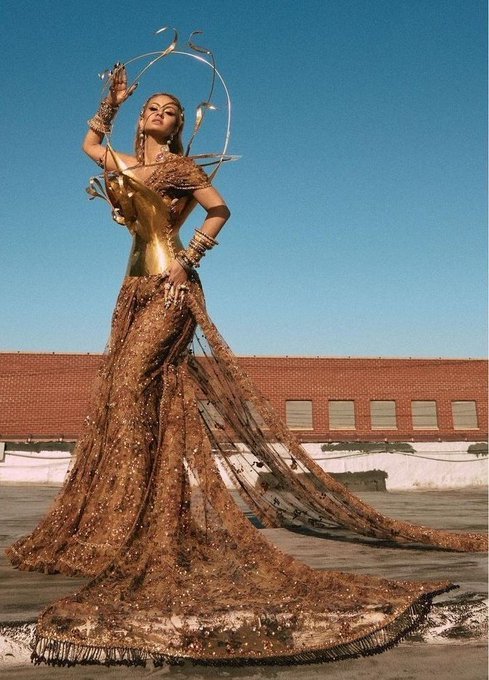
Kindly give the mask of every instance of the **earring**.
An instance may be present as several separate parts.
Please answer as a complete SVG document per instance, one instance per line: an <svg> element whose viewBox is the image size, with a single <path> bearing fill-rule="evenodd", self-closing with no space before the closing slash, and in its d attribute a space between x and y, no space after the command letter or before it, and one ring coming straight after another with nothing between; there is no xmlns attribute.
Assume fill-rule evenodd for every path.
<svg viewBox="0 0 489 680"><path fill-rule="evenodd" d="M170 151L170 145L172 141L173 137L174 136L170 136L160 148L160 150L155 157L155 162L159 162L163 160Z"/></svg>
<svg viewBox="0 0 489 680"><path fill-rule="evenodd" d="M172 143L174 138L174 134L172 133L167 139L163 147L162 146L162 151L166 146L166 152L170 152L170 147Z"/></svg>
<svg viewBox="0 0 489 680"><path fill-rule="evenodd" d="M140 163L144 164L144 147L145 135L143 129L140 129L138 133L137 150L136 156L138 163Z"/></svg>

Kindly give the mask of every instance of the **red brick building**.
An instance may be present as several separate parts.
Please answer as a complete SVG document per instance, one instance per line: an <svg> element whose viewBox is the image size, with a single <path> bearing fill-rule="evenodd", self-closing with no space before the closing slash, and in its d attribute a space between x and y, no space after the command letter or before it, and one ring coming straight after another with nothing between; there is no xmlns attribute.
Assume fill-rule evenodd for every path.
<svg viewBox="0 0 489 680"><path fill-rule="evenodd" d="M481 359L277 357L238 357L240 364L279 413L304 441L439 441L487 441L487 361ZM62 439L69 441L78 437L87 408L91 386L103 356L96 354L22 353L0 352L0 441L51 440Z"/></svg>

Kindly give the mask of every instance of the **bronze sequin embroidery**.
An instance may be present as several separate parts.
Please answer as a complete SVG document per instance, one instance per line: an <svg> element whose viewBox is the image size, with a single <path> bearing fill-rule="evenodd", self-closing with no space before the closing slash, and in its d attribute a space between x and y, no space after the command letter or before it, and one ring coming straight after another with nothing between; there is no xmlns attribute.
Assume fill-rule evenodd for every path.
<svg viewBox="0 0 489 680"><path fill-rule="evenodd" d="M13 564L22 569L93 577L79 592L54 602L39 616L32 660L56 664L93 663L143 664L150 658L157 665L191 660L204 664L302 663L333 660L379 652L395 644L425 616L435 595L455 587L449 581L421 582L387 580L366 575L313 570L271 545L237 508L220 475L218 464L224 467L255 514L268 526L344 527L363 535L404 543L409 541L461 551L486 550L488 537L477 534L454 534L387 518L356 497L313 462L236 363L232 353L207 315L200 283L194 277L179 305L165 305L165 279L159 274L126 276L115 309L107 352L97 379L83 433L77 444L75 464L47 515L31 534L20 539L6 551ZM138 189L138 182L131 184L132 197L127 211L140 234L144 233L143 212L152 192L160 198L159 228L164 239L175 233L176 217L166 208L177 190L186 201L194 187L208 187L208 178L190 159L173 156ZM219 417L219 426L213 426L199 404L210 404ZM259 461L269 480L265 485L258 481L253 461Z"/></svg>

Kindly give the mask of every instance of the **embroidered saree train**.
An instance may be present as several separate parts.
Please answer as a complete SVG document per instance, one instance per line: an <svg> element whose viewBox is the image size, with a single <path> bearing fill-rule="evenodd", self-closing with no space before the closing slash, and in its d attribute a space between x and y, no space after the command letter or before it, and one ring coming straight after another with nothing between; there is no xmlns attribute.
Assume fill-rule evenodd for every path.
<svg viewBox="0 0 489 680"><path fill-rule="evenodd" d="M414 542L451 550L478 551L487 548L486 536L434 530L385 517L355 496L313 462L240 368L206 312L198 277L193 276L182 298L172 301L158 268L181 247L177 233L190 208L193 189L207 185L208 178L190 158L170 154L143 183L128 171L108 175L107 190L135 238L130 263L114 312L110 342L94 388L89 415L77 447L74 467L46 516L29 536L21 538L7 550L11 562L22 569L93 577L77 593L54 602L39 616L33 654L34 662L61 663L175 663L187 659L204 664L300 663L376 653L396 643L424 617L434 596L455 587L448 581L428 582L393 581L370 576L313 570L276 549L243 515L225 487L216 460L223 466L254 513L268 526L324 528L339 526L362 535L401 543ZM222 427L214 428L198 405L205 400L213 405ZM257 460L267 474L267 483L257 481L253 466ZM201 357L189 350L193 337L207 350Z"/></svg>

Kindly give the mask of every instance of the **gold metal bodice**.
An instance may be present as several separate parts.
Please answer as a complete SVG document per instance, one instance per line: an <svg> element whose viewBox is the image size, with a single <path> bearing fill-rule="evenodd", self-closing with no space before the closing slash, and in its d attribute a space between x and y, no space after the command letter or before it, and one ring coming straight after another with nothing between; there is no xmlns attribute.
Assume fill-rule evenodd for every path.
<svg viewBox="0 0 489 680"><path fill-rule="evenodd" d="M179 232L181 225L195 203L191 195L176 199L168 195L156 193L133 175L126 172L106 176L106 189L117 214L133 235L133 241L126 276L143 276L163 273L179 251L184 248L179 236Z"/></svg>
<svg viewBox="0 0 489 680"><path fill-rule="evenodd" d="M126 276L142 276L162 273L166 270L168 265L178 251L184 248L177 234L161 238L156 232L154 237L148 242L143 239L136 234L134 236Z"/></svg>

